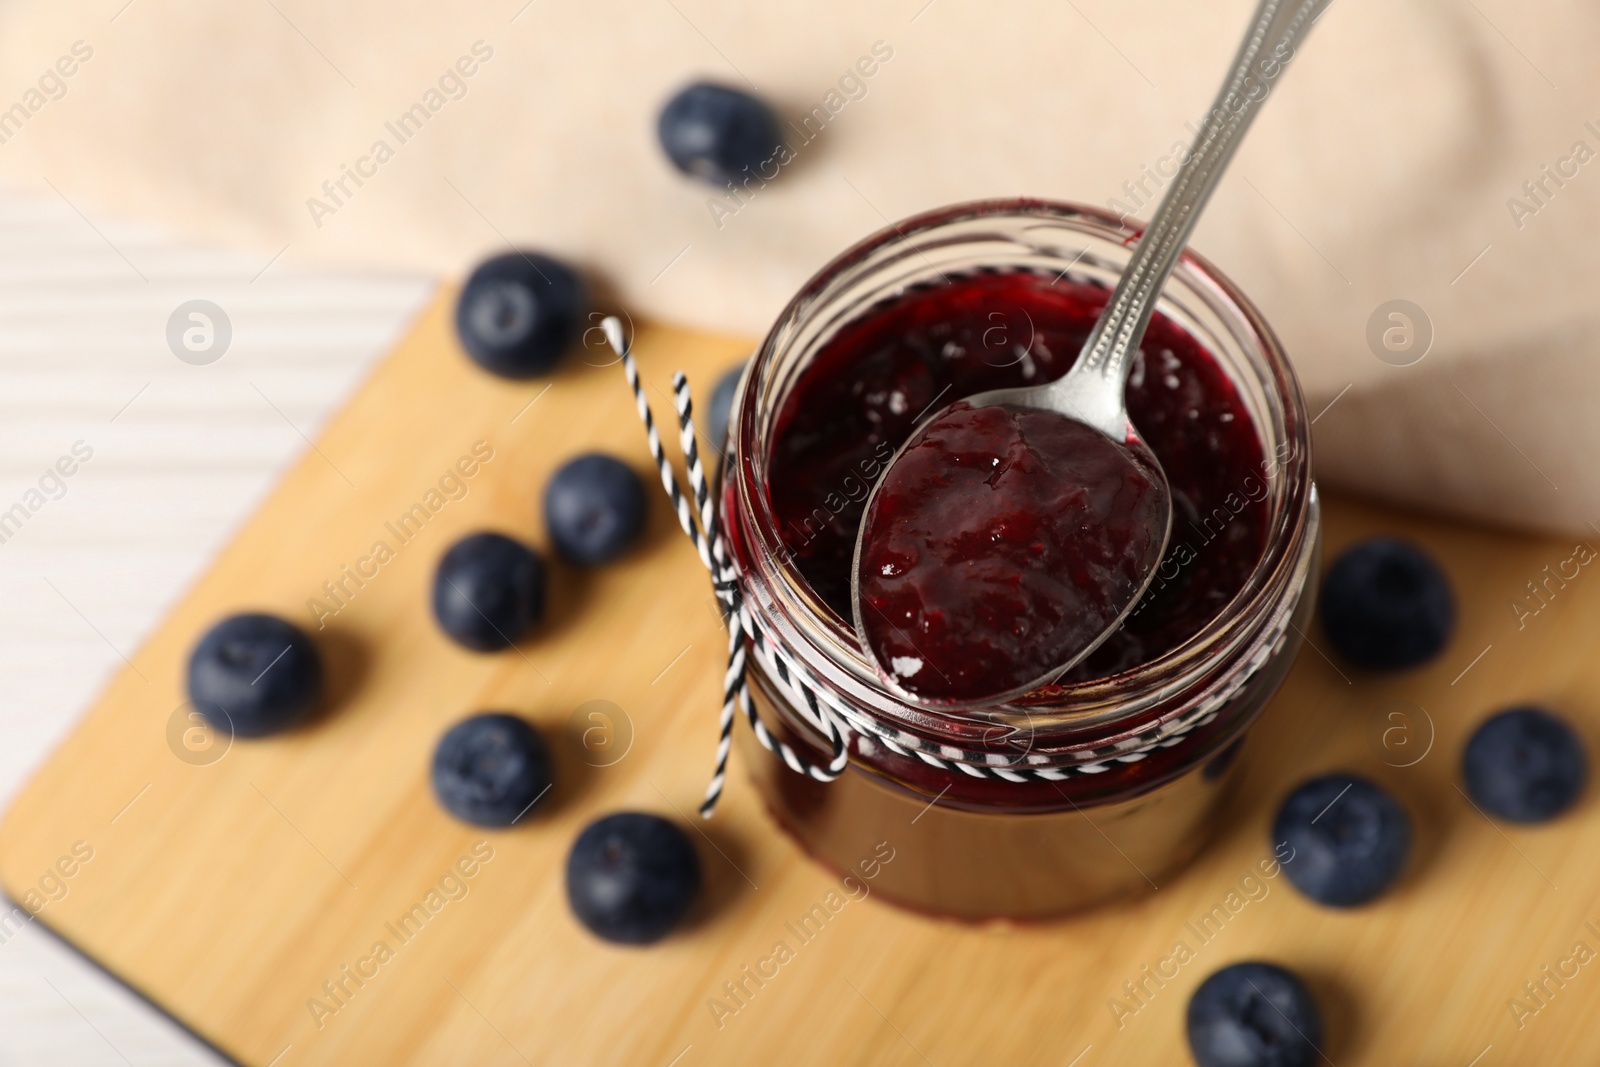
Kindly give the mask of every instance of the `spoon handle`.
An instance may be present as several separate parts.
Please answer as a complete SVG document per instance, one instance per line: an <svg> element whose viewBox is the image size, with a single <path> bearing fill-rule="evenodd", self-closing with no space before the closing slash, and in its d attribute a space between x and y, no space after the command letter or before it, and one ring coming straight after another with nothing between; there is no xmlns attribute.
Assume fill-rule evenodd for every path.
<svg viewBox="0 0 1600 1067"><path fill-rule="evenodd" d="M1253 28L1241 45L1232 73L1223 85L1173 183L1143 235L1069 377L1096 373L1117 384L1115 390L1107 390L1118 406L1121 426L1127 425L1121 397L1133 354L1138 350L1160 292L1178 262L1194 224L1263 101L1329 0L1261 0Z"/></svg>

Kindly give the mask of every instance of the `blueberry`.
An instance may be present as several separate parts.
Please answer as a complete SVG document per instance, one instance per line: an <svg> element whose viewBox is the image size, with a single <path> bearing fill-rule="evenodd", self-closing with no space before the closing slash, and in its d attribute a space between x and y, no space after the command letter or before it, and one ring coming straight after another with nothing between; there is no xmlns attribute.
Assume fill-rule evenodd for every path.
<svg viewBox="0 0 1600 1067"><path fill-rule="evenodd" d="M630 944L645 944L659 940L684 916L700 890L702 878L698 855L685 833L670 821L651 814L626 812L609 815L590 824L578 837L569 853L566 870L567 895L574 914L591 932L608 941Z"/></svg>
<svg viewBox="0 0 1600 1067"><path fill-rule="evenodd" d="M729 370L717 381L709 402L707 422L710 444L719 450L724 450L731 419L732 407L736 398L736 390L748 361Z"/></svg>
<svg viewBox="0 0 1600 1067"><path fill-rule="evenodd" d="M1308 989L1293 973L1277 965L1263 962L1241 962L1224 967L1208 977L1194 992L1187 1007L1186 1034L1194 1058L1199 1067L1308 1067L1321 1061L1322 1024L1319 1010Z"/></svg>
<svg viewBox="0 0 1600 1067"><path fill-rule="evenodd" d="M512 826L552 785L551 761L542 736L524 720L508 713L486 712L464 719L445 732L435 749L431 775L433 790L442 807L461 820L485 827Z"/></svg>
<svg viewBox="0 0 1600 1067"><path fill-rule="evenodd" d="M472 359L489 372L510 379L530 378L548 372L577 338L586 300L584 286L573 270L559 261L534 252L512 252L485 260L475 268L460 294L456 308L456 326L461 342Z"/></svg>
<svg viewBox="0 0 1600 1067"><path fill-rule="evenodd" d="M1528 823L1544 822L1564 812L1576 802L1586 778L1586 753L1577 735L1563 720L1537 707L1520 707L1504 711L1486 720L1472 735L1463 753L1462 772L1471 800L1489 814L1506 820Z"/></svg>
<svg viewBox="0 0 1600 1067"><path fill-rule="evenodd" d="M1272 832L1275 848L1286 843L1292 852L1282 865L1291 882L1310 899L1326 905L1344 907L1366 903L1392 885L1400 875L1409 851L1411 828L1409 816L1391 794L1368 779L1344 773L1333 773L1306 781L1289 794L1278 811Z"/></svg>
<svg viewBox="0 0 1600 1067"><path fill-rule="evenodd" d="M776 114L764 101L744 91L716 84L701 82L689 85L674 96L660 112L657 129L661 146L678 170L720 186L740 183L749 177L772 178L774 173L762 174L764 165L770 171L784 161L778 157L784 141Z"/></svg>
<svg viewBox="0 0 1600 1067"><path fill-rule="evenodd" d="M615 559L631 545L643 529L646 507L644 488L634 469L607 454L589 453L568 461L551 476L544 493L544 517L555 550L574 563L592 565Z"/></svg>
<svg viewBox="0 0 1600 1067"><path fill-rule="evenodd" d="M543 616L546 585L545 563L526 545L500 534L487 532L462 537L443 555L436 569L432 599L434 615L445 633L466 648L486 652L507 648L526 634Z"/></svg>
<svg viewBox="0 0 1600 1067"><path fill-rule="evenodd" d="M323 670L316 648L302 630L285 620L268 614L250 613L227 617L208 630L190 655L187 672L188 699L216 729L245 737L258 737L283 731L307 719L316 709L322 690Z"/></svg>
<svg viewBox="0 0 1600 1067"><path fill-rule="evenodd" d="M1328 639L1345 658L1360 667L1375 670L1395 670L1418 666L1441 652L1454 628L1455 606L1449 581L1434 559L1422 549L1404 540L1381 538L1362 542L1345 551L1327 571L1322 588L1321 617Z"/></svg>

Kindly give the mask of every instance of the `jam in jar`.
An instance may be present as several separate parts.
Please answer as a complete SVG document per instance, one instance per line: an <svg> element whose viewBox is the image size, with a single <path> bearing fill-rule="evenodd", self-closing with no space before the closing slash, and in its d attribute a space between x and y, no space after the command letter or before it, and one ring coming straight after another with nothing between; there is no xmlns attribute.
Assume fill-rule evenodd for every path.
<svg viewBox="0 0 1600 1067"><path fill-rule="evenodd" d="M1045 917L1146 888L1189 859L1201 844L1243 734L1284 677L1298 644L1318 542L1318 508L1310 473L1308 423L1296 381L1272 332L1233 285L1197 257L1187 256L1166 287L1130 376L1126 396L1130 418L1166 473L1173 496L1172 533L1156 576L1133 612L1099 648L1060 680L1006 705L946 712L901 702L878 678L851 625L851 566L865 500L891 456L929 414L975 392L1051 381L1069 370L1108 298L1138 232L1094 209L1037 201L988 201L939 210L892 227L841 255L796 295L758 351L737 398L721 492L724 526L757 621L820 683L910 747L858 729L849 733L849 766L826 784L794 773L742 731L741 746L770 809L815 857L843 870L887 840L898 854L876 888L901 904L962 918ZM752 693L766 727L820 764L828 752L786 679L752 656ZM1009 778L991 771L1020 761L1030 773Z"/></svg>

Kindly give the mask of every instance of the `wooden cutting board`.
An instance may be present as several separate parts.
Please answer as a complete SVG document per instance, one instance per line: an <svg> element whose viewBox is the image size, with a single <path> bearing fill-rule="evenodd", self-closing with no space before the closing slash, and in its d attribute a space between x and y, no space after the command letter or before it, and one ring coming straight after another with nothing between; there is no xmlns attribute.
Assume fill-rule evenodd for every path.
<svg viewBox="0 0 1600 1067"><path fill-rule="evenodd" d="M0 829L0 886L55 931L228 1054L246 1064L631 1064L1184 1064L1183 1009L1194 986L1219 965L1250 956L1280 961L1306 976L1324 1007L1332 1065L1574 1063L1591 1059L1600 1000L1600 818L1592 789L1575 812L1543 829L1491 824L1456 789L1459 752L1474 723L1512 701L1542 700L1571 715L1592 743L1600 730L1600 578L1585 568L1535 601L1526 587L1574 556L1575 544L1455 527L1334 496L1326 502L1327 551L1378 531L1415 537L1439 555L1456 582L1463 622L1444 656L1424 671L1378 680L1328 662L1318 630L1245 750L1241 785L1202 860L1148 897L1051 924L968 926L911 915L871 898L849 899L819 933L802 942L788 924L841 886L777 831L738 769L712 823L691 819L711 764L724 638L703 570L659 500L641 550L593 574L557 569L548 624L516 650L484 658L442 639L426 610L432 565L455 537L488 526L545 544L535 502L549 471L573 452L602 447L649 471L643 438L619 369L590 346L550 380L513 385L475 371L454 344L445 292L98 701L13 805ZM1417 848L1404 883L1376 904L1349 913L1318 908L1260 870L1275 802L1295 780L1332 767L1359 770L1391 786L1415 816ZM183 708L182 670L190 645L216 616L247 608L273 610L312 626L330 669L332 710L287 737L206 747ZM568 916L560 872L579 827L601 813L628 808L665 813L692 827L708 873L708 897L687 928L656 947L629 950L596 942ZM508 708L534 719L555 741L559 782L542 814L510 832L480 832L445 817L430 795L426 767L438 733L465 713ZM683 367L704 393L749 343L650 325L636 339L642 370L662 413L671 372ZM786 960L758 986L743 969L772 959L779 941ZM591 700L610 702L611 733L589 716Z"/></svg>

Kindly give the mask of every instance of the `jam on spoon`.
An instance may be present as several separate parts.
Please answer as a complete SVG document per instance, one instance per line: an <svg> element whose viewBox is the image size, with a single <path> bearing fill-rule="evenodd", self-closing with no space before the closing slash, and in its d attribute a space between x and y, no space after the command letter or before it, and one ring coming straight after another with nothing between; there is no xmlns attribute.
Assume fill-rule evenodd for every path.
<svg viewBox="0 0 1600 1067"><path fill-rule="evenodd" d="M1166 540L1168 512L1158 487L1163 476L1146 450L1126 447L1084 424L1043 409L958 403L913 435L873 496L858 551L857 628L901 689L933 702L993 699L996 694L1025 693L1059 674L1062 663L1080 657L1106 639L1152 575Z"/></svg>
<svg viewBox="0 0 1600 1067"><path fill-rule="evenodd" d="M966 707L1005 702L1055 680L1100 645L1134 607L1155 574L1171 523L1172 495L1164 474L1130 422L1124 396L1129 374L1160 295L1203 208L1264 99L1324 0L1301 0L1286 20L1280 0L1261 0L1231 71L1176 178L1140 239L1099 321L1068 374L1052 383L996 390L960 399L911 436L869 497L852 568L854 618L858 632L883 681L924 704ZM1100 510L1079 501L1116 498L1140 469L1149 475L1122 512ZM998 475L985 493L956 471L987 458ZM1024 524L1018 505L1029 502L1066 511L1041 514ZM1019 464L1018 480L1002 491L998 469ZM1043 429L1051 423L1074 423L1081 433ZM1023 608L1033 615L1012 617L1007 635L1005 612ZM999 410L986 420L971 414L986 407ZM1025 528L1050 531L1040 536L1007 532ZM1045 486L1054 476L1066 479L1054 492ZM1132 449L1143 449L1146 465L1132 459ZM915 453L918 467L899 470ZM919 650L919 639L937 652Z"/></svg>

